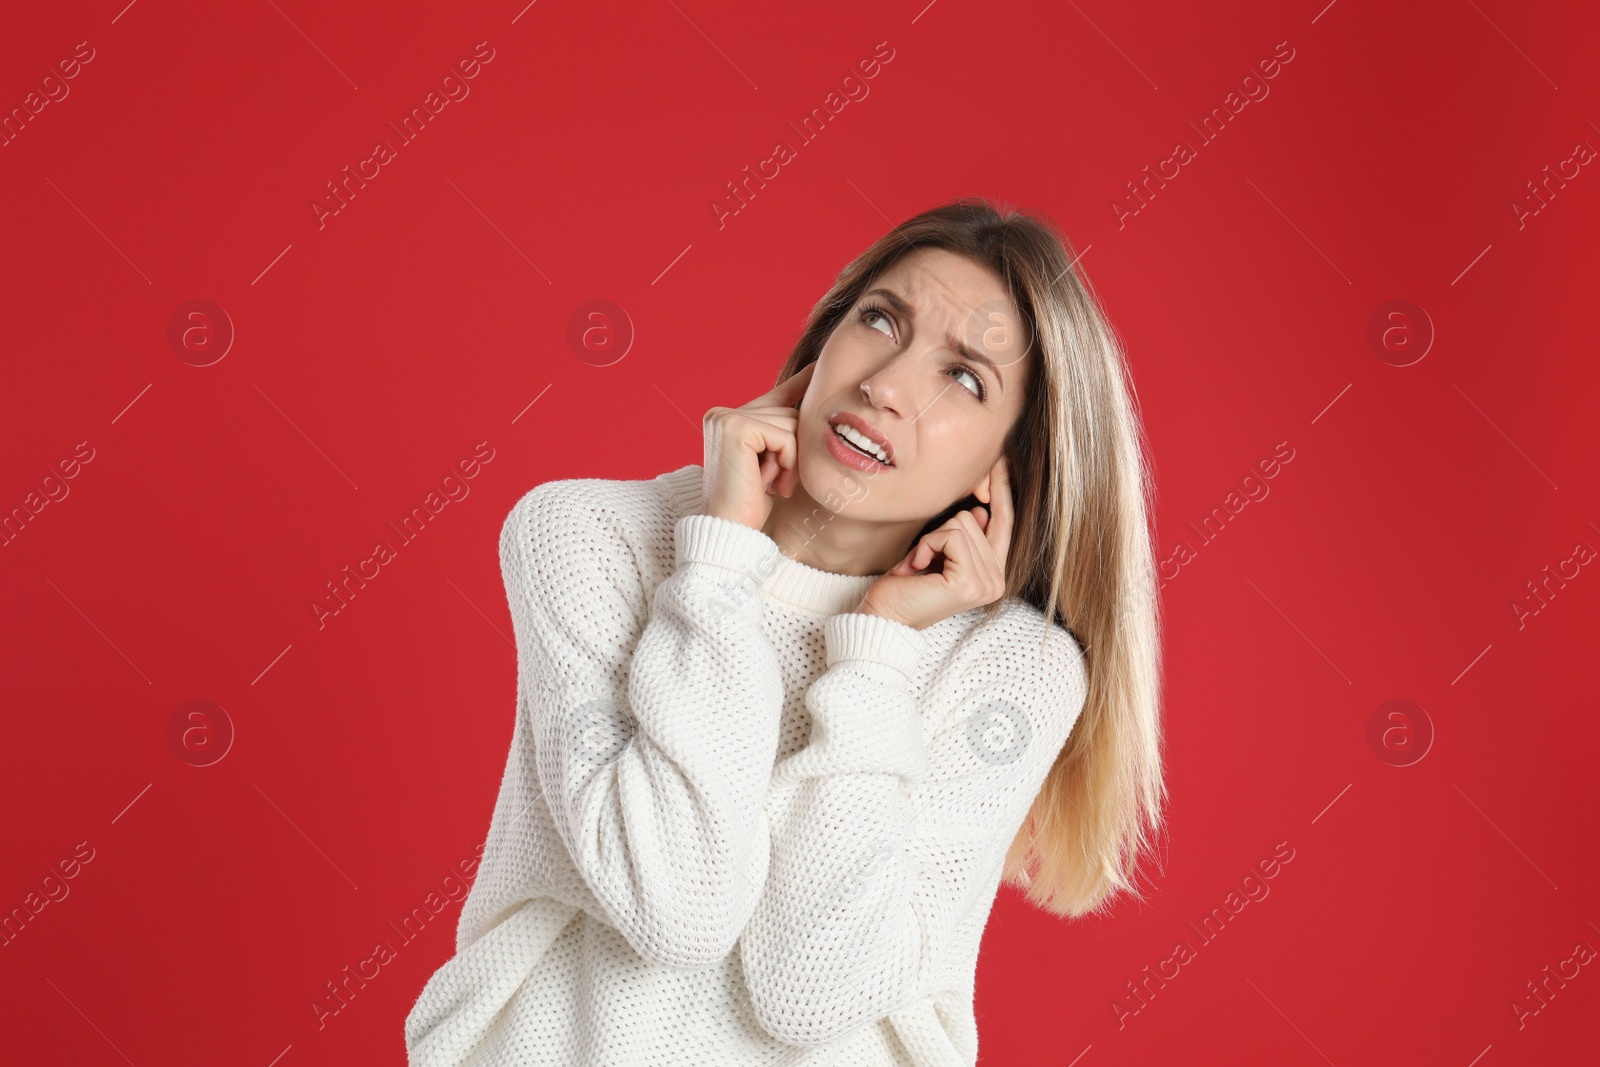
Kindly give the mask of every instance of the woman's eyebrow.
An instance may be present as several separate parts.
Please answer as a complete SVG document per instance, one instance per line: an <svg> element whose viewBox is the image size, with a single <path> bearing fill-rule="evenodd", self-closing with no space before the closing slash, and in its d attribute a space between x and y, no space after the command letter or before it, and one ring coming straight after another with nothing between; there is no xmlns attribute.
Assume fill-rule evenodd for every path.
<svg viewBox="0 0 1600 1067"><path fill-rule="evenodd" d="M947 334L945 340L947 346L969 361L986 365L992 370L1003 391L1006 383L998 365L992 358L967 345L962 339L953 334ZM906 318L914 318L914 310L902 297L888 289L879 287L868 291L864 296L880 295L899 314Z"/></svg>

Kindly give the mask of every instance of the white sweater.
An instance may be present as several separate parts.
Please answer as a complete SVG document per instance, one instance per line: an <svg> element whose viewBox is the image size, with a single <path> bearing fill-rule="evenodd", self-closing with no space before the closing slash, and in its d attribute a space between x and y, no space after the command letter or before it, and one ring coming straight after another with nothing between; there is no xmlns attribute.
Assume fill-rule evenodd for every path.
<svg viewBox="0 0 1600 1067"><path fill-rule="evenodd" d="M1018 597L989 625L974 608L921 630L853 610L876 577L828 573L791 559L761 530L700 513L702 469L695 464L646 480L571 479L546 482L522 496L504 523L499 548L519 656L515 727L481 866L459 919L455 955L432 975L405 1020L411 1067L470 1065L973 1065L978 1054L972 990L979 944L997 890L1003 857L1082 708L1088 678L1075 637Z"/></svg>

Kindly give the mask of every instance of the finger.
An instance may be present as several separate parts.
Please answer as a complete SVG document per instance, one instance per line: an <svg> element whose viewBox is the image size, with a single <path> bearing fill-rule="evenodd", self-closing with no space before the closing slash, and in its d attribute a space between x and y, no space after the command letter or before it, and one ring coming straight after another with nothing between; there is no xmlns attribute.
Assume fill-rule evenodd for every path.
<svg viewBox="0 0 1600 1067"><path fill-rule="evenodd" d="M797 429L798 419L797 406L804 393L804 386L809 380L813 362L771 391L732 411L741 416L759 418L786 431L792 438ZM775 474L769 474L769 469L763 461L761 472L764 492L790 496L799 479L796 463L792 459L786 463L781 462ZM791 447L788 452L792 456L797 455L797 447ZM791 402L785 389L795 394ZM759 455L769 450L764 447L757 450ZM783 449L775 449L776 454L782 455Z"/></svg>
<svg viewBox="0 0 1600 1067"><path fill-rule="evenodd" d="M778 474L773 484L775 488L782 488L782 483L797 461L798 449L795 443L794 418L787 419L791 426L781 426L782 416L770 416L777 421L740 414L739 419L739 443L756 454L770 453L778 464Z"/></svg>
<svg viewBox="0 0 1600 1067"><path fill-rule="evenodd" d="M748 483L765 491L764 483L769 471L779 469L768 464L768 452L775 464L778 456L780 442L776 441L769 447L766 440L769 433L776 439L784 435L779 428L760 419L748 417L737 409L717 408L706 414L706 445L709 461L712 454L719 469L726 474L735 474Z"/></svg>
<svg viewBox="0 0 1600 1067"><path fill-rule="evenodd" d="M757 398L751 403L776 404L791 407L797 406L803 397L817 362L813 361L779 384L773 389Z"/></svg>
<svg viewBox="0 0 1600 1067"><path fill-rule="evenodd" d="M760 452L774 459L773 477L768 491L789 497L798 481L797 459L798 455L797 437L798 415L794 408L768 407L751 409L739 409L741 414L765 425L759 428L762 443Z"/></svg>
<svg viewBox="0 0 1600 1067"><path fill-rule="evenodd" d="M963 510L953 517L958 524L958 530L967 538L961 544L958 557L955 561L955 580L971 583L969 587L974 593L991 591L1001 574L993 551L971 510Z"/></svg>
<svg viewBox="0 0 1600 1067"><path fill-rule="evenodd" d="M785 497L790 497L799 481L797 431L799 417L795 408L775 407L738 409L753 418L757 418L777 428L785 434L788 448L778 450L782 460L771 490Z"/></svg>
<svg viewBox="0 0 1600 1067"><path fill-rule="evenodd" d="M734 441L752 448L758 456L766 451L777 451L776 447L769 445L769 441L783 439L794 440L799 418L791 409L769 409L770 413L760 414L740 409L731 409L724 415L724 439Z"/></svg>
<svg viewBox="0 0 1600 1067"><path fill-rule="evenodd" d="M913 545L907 555L898 566L905 568L907 573L918 573L922 568L920 561L924 551L924 545L926 541L926 535Z"/></svg>
<svg viewBox="0 0 1600 1067"><path fill-rule="evenodd" d="M763 406L748 405L737 409L731 409L732 414L743 417L759 418L776 423L785 423L793 427L798 421L798 412L793 408L773 405Z"/></svg>
<svg viewBox="0 0 1600 1067"><path fill-rule="evenodd" d="M793 409L783 408L767 409L770 414L754 415L750 416L772 427L778 436L765 429L761 430L765 454L774 460L772 481L769 490L785 497L790 497L799 480L798 467L798 447L796 433L799 418ZM776 448L770 443L775 440L782 440L782 444Z"/></svg>
<svg viewBox="0 0 1600 1067"><path fill-rule="evenodd" d="M906 575L914 573L914 560L921 547L920 538L919 541L912 544L902 558L887 573Z"/></svg>
<svg viewBox="0 0 1600 1067"><path fill-rule="evenodd" d="M944 540L945 528L941 527L921 537L913 548L907 561L912 570L917 573L923 573L929 565L934 555L940 551Z"/></svg>
<svg viewBox="0 0 1600 1067"><path fill-rule="evenodd" d="M739 414L749 421L761 424L766 428L763 432L770 432L774 431L794 436L797 427L798 419L792 412L788 416L775 412L771 414L748 414L740 410Z"/></svg>
<svg viewBox="0 0 1600 1067"><path fill-rule="evenodd" d="M1015 522L1015 513L1011 485L1009 460L1003 455L993 469L991 476L991 499L989 503L990 519L984 530L985 537L999 564L1002 576L1004 574Z"/></svg>
<svg viewBox="0 0 1600 1067"><path fill-rule="evenodd" d="M772 405L764 405L753 402L733 410L741 413L765 416L773 416L794 419L798 419L798 412L792 406Z"/></svg>
<svg viewBox="0 0 1600 1067"><path fill-rule="evenodd" d="M919 546L919 569L930 567L934 554L941 554L945 557L942 572L947 581L958 580L968 566L962 560L970 560L972 554L967 543L970 539L970 533L959 523L959 514L925 536Z"/></svg>

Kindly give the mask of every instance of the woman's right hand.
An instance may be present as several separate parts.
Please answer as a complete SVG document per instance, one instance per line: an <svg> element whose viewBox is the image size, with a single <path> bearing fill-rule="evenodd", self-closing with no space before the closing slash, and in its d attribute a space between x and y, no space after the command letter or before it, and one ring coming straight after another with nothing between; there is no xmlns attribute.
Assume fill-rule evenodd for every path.
<svg viewBox="0 0 1600 1067"><path fill-rule="evenodd" d="M712 407L703 418L704 446L703 491L706 513L761 530L770 514L774 491L788 498L799 480L796 432L799 406L815 366L815 360L773 389L738 408Z"/></svg>

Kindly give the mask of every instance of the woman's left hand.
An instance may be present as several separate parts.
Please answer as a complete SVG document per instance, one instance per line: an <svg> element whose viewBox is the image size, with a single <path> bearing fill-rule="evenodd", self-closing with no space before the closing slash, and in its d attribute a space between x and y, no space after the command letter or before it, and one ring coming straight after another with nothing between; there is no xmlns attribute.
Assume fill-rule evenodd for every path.
<svg viewBox="0 0 1600 1067"><path fill-rule="evenodd" d="M1003 456L992 468L989 506L961 510L939 527L923 536L905 558L870 587L856 611L888 618L921 630L949 616L997 601L1005 593L1005 568L1014 522L1007 462ZM941 569L932 569L937 559Z"/></svg>

